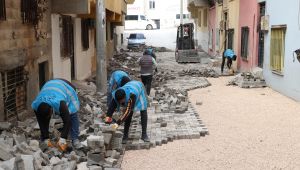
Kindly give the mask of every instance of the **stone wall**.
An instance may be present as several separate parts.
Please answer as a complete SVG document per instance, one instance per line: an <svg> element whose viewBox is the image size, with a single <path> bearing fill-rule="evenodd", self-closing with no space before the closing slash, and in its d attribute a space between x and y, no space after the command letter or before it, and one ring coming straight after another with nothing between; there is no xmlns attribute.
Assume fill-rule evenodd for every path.
<svg viewBox="0 0 300 170"><path fill-rule="evenodd" d="M13 69L20 66L24 66L27 73L28 73L27 88L27 107L29 107L31 102L38 92L39 90L39 66L38 64L42 62L48 61L48 65L50 65L49 56L52 54L48 51L51 40L47 35L44 40L42 37L37 40L33 24L23 24L21 14L21 4L20 0L6 0L6 21L0 21L0 71L2 72ZM39 25L42 32L48 32L48 36L50 31L48 27L50 21L47 16L50 16L48 9L45 14L44 20ZM46 77L50 77L51 70L47 69ZM2 109L4 108L0 108L0 114ZM47 4L49 6L51 5Z"/></svg>

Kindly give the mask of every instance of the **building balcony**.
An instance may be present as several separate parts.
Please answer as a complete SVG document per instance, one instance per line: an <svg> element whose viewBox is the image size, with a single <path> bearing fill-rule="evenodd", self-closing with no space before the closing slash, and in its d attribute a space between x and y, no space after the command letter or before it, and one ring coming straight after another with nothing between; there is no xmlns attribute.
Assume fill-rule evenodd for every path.
<svg viewBox="0 0 300 170"><path fill-rule="evenodd" d="M188 6L192 8L199 8L208 7L209 5L210 0L188 0Z"/></svg>

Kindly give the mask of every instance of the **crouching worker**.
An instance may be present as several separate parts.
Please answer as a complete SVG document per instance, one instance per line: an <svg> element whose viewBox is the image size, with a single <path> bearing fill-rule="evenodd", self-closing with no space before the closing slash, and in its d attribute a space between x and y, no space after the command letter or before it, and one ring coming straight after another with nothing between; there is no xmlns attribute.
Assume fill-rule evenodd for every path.
<svg viewBox="0 0 300 170"><path fill-rule="evenodd" d="M225 63L225 59L227 59L227 66L230 72L233 72L229 74L233 74L234 72L232 69L231 71L232 61L235 61L237 57L234 52L233 50L229 49L228 49L224 51L223 54L221 68L221 73L223 73Z"/></svg>
<svg viewBox="0 0 300 170"><path fill-rule="evenodd" d="M115 110L121 106L126 108L126 110L116 122L119 125L123 123L125 120L124 130L123 141L121 142L125 145L128 139L128 135L132 117L134 112L140 111L141 118L142 134L141 138L144 142L148 142L150 141L147 135L147 100L143 84L141 82L137 81L130 81L122 87L118 88L117 90L113 91L112 95L113 99L110 104L105 121L107 123L113 123L113 121L112 116Z"/></svg>
<svg viewBox="0 0 300 170"><path fill-rule="evenodd" d="M111 102L112 98L112 92L118 88L121 87L131 80L129 76L126 72L119 70L115 70L117 71L114 71L111 75L109 82L107 98L107 105L108 107Z"/></svg>
<svg viewBox="0 0 300 170"><path fill-rule="evenodd" d="M49 125L52 114L52 108L62 119L63 123L63 127L60 138L57 144L58 149L65 152L68 146L66 141L69 133L71 130L71 135L73 147L77 148L83 147L78 139L79 133L79 119L77 113L78 109L79 111L80 104L77 96L76 89L71 83L66 80L62 79L55 79L49 81L45 84L36 98L32 103L32 107L36 115L38 123L40 128L41 134L41 140L49 147L54 147L49 138Z"/></svg>

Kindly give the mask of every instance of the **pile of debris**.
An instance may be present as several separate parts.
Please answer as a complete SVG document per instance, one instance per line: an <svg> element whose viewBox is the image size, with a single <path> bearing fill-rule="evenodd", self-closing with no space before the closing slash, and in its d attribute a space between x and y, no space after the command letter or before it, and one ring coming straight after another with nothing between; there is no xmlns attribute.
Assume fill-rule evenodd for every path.
<svg viewBox="0 0 300 170"><path fill-rule="evenodd" d="M179 76L184 76L201 77L209 77L218 78L219 76L219 75L214 69L210 68L202 68L198 69L186 69L179 72Z"/></svg>
<svg viewBox="0 0 300 170"><path fill-rule="evenodd" d="M159 47L149 46L145 45L145 46L138 47L130 49L124 50L126 49L121 48L120 51L121 52L142 52L146 49L148 48L152 48L155 52L172 52L174 51L165 47Z"/></svg>
<svg viewBox="0 0 300 170"><path fill-rule="evenodd" d="M124 151L122 144L122 131L116 131L108 125L107 125L98 117L104 113L103 110L106 110L106 97L104 94L96 93L95 84L85 82L81 84L76 84L79 90L79 96L81 103L81 109L78 113L80 120L80 134L79 138L83 145L83 148L76 150L70 147L66 152L60 152L56 147L50 148L46 147L44 143L39 143L40 131L37 122L34 118L30 118L22 122L17 122L14 124L6 122L0 122L0 169L18 169L22 170L33 169L55 169L60 170L64 169L75 170L79 163L85 163L84 169L96 169L115 168L117 169L121 167L121 162ZM63 128L63 122L59 116L53 116L50 122L49 131L51 134L51 141L58 141L60 134L59 130ZM81 86L85 86L85 88L79 87Z"/></svg>
<svg viewBox="0 0 300 170"><path fill-rule="evenodd" d="M174 72L165 71L161 70L163 71L160 71L154 74L153 78L152 87L157 87L161 86L161 85L166 83L168 80L172 80L176 79L176 75L175 77Z"/></svg>
<svg viewBox="0 0 300 170"><path fill-rule="evenodd" d="M250 72L245 72L237 75L227 83L227 85L231 85L238 86L242 88L260 88L267 87L267 85L263 77L259 74L254 74Z"/></svg>

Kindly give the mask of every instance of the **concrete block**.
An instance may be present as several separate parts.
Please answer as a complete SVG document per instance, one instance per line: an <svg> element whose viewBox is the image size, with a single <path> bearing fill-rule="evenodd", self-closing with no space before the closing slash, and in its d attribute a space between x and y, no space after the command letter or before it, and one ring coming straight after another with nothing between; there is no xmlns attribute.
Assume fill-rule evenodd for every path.
<svg viewBox="0 0 300 170"><path fill-rule="evenodd" d="M105 163L108 163L106 164L111 165L111 167L118 162L117 161L117 160L113 158L109 157L105 159Z"/></svg>
<svg viewBox="0 0 300 170"><path fill-rule="evenodd" d="M31 155L19 155L15 158L14 167L15 169L20 170L34 170L34 163L33 165L34 157Z"/></svg>
<svg viewBox="0 0 300 170"><path fill-rule="evenodd" d="M26 142L26 138L24 134L19 135L13 134L13 138L16 145L18 145L24 142Z"/></svg>
<svg viewBox="0 0 300 170"><path fill-rule="evenodd" d="M9 146L5 145L4 143L0 143L0 159L4 161L8 160L12 158L13 158L13 154L12 156Z"/></svg>
<svg viewBox="0 0 300 170"><path fill-rule="evenodd" d="M90 147L92 149L96 149L102 147L104 147L104 137L102 136L96 136L92 135L87 138L87 143L88 147Z"/></svg>
<svg viewBox="0 0 300 170"><path fill-rule="evenodd" d="M12 124L8 122L0 122L0 130L9 130L12 126Z"/></svg>
<svg viewBox="0 0 300 170"><path fill-rule="evenodd" d="M35 140L30 140L29 143L29 145L33 151L38 151L40 149L39 146L39 141Z"/></svg>
<svg viewBox="0 0 300 170"><path fill-rule="evenodd" d="M87 156L88 162L87 160L87 164L88 166L97 165L102 166L104 164L105 158L103 153L93 153L89 152Z"/></svg>
<svg viewBox="0 0 300 170"><path fill-rule="evenodd" d="M113 150L111 154L111 157L115 159L119 159L120 157L120 153L115 150Z"/></svg>
<svg viewBox="0 0 300 170"><path fill-rule="evenodd" d="M110 133L103 133L104 139L104 143L108 145L109 144L110 144L112 138L112 134Z"/></svg>

